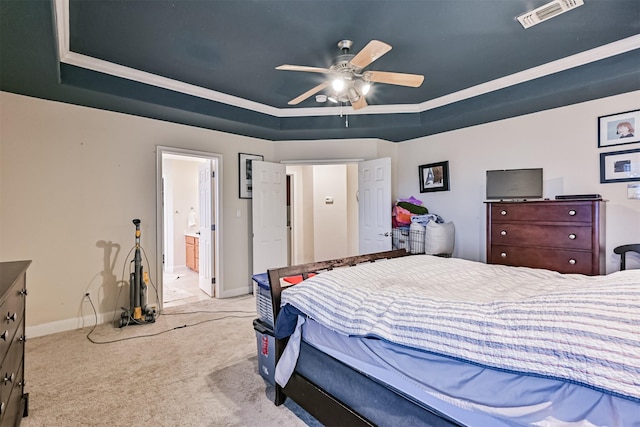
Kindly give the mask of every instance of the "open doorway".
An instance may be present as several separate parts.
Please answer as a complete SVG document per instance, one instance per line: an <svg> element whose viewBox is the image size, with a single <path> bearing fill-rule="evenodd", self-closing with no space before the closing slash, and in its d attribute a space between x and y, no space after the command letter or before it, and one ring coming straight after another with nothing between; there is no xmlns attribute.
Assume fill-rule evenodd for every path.
<svg viewBox="0 0 640 427"><path fill-rule="evenodd" d="M219 209L218 192L219 183L215 176L219 166L219 157L213 154L166 148L158 148L158 176L160 192L158 231L160 235L158 241L162 256L160 262L158 292L161 299L160 309L169 307L189 304L216 296L216 283L219 279L216 274L220 254L216 237L216 227Z"/></svg>
<svg viewBox="0 0 640 427"><path fill-rule="evenodd" d="M349 163L330 162L321 165L311 164L296 165L293 161L280 164L254 160L253 167L254 176L262 177L253 181L253 274L263 273L271 268L344 257L354 254L365 254L391 250L391 158L382 158L355 163L351 173ZM326 173L315 173L324 170L324 166L331 166ZM344 171L337 174L336 167ZM291 176L286 180L282 177ZM342 216L336 214L343 212Z"/></svg>
<svg viewBox="0 0 640 427"><path fill-rule="evenodd" d="M288 258L291 265L336 258L358 255L358 167L356 161L344 164L296 165L287 165L287 217L289 248Z"/></svg>

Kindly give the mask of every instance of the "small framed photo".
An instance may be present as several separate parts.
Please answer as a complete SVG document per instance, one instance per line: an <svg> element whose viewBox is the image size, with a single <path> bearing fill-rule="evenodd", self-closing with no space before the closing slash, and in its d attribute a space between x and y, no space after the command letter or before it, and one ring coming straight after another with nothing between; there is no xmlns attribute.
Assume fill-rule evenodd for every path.
<svg viewBox="0 0 640 427"><path fill-rule="evenodd" d="M633 181L640 181L640 149L629 150L605 153L600 153L600 183L624 182Z"/></svg>
<svg viewBox="0 0 640 427"><path fill-rule="evenodd" d="M422 165L419 166L420 189L420 193L440 191L449 191L449 161L445 161L441 162Z"/></svg>
<svg viewBox="0 0 640 427"><path fill-rule="evenodd" d="M640 110L635 110L622 113L598 117L598 147L605 147L640 142L640 135L638 131L638 126L640 126Z"/></svg>
<svg viewBox="0 0 640 427"><path fill-rule="evenodd" d="M256 155L243 153L239 153L239 198L244 199L252 199L252 161L257 160L261 161L265 158L261 155Z"/></svg>

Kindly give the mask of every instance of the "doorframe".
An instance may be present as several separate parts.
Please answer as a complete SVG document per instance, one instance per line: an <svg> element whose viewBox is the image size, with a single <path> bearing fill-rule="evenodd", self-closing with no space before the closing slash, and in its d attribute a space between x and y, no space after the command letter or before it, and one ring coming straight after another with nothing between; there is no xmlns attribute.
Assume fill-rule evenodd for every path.
<svg viewBox="0 0 640 427"><path fill-rule="evenodd" d="M221 289L224 282L223 276L222 247L222 206L223 196L222 192L223 166L223 156L217 153L163 146L156 146L156 276L157 280L156 289L158 299L159 311L163 311L163 303L164 243L165 239L164 232L163 185L163 154L170 154L210 159L215 166L215 180L212 180L212 189L214 196L213 202L215 206L212 216L216 229L213 245L214 261L213 270L215 274L214 295L218 298L221 294Z"/></svg>
<svg viewBox="0 0 640 427"><path fill-rule="evenodd" d="M289 237L288 248L289 252L288 257L288 265L294 265L298 264L296 254L297 249L296 234L296 224L295 205L296 201L295 192L296 188L295 184L297 172L295 171L288 171L285 165L285 174L287 178L287 190L289 194L289 225L288 223L289 231Z"/></svg>

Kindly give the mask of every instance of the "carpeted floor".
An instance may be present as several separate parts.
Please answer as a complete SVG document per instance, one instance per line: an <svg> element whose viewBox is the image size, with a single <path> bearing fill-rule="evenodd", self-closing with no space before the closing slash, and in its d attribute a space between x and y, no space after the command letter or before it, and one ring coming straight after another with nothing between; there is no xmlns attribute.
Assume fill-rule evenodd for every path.
<svg viewBox="0 0 640 427"><path fill-rule="evenodd" d="M92 339L106 344L93 344L87 338L88 328L35 338L26 342L26 389L30 396L28 417L23 420L23 426L123 426L146 425L173 426L314 426L321 425L291 401L277 408L272 402L273 390L257 372L257 346L252 321L256 317L254 297L250 295L231 299L202 301L194 304L168 309L155 323L115 328L110 324L98 325L91 334ZM193 314L177 314L187 311Z"/></svg>

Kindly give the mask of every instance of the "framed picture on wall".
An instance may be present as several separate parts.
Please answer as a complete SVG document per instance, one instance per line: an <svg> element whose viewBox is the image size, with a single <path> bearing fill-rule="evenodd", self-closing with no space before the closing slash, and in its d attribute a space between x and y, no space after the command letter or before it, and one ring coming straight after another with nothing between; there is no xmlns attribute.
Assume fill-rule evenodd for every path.
<svg viewBox="0 0 640 427"><path fill-rule="evenodd" d="M420 193L440 191L449 191L449 165L447 160L442 162L432 163L419 166Z"/></svg>
<svg viewBox="0 0 640 427"><path fill-rule="evenodd" d="M640 181L640 148L631 150L603 153L600 154L600 183L624 182L633 181Z"/></svg>
<svg viewBox="0 0 640 427"><path fill-rule="evenodd" d="M256 155L243 153L239 153L239 198L244 199L252 199L252 161L257 160L261 161L265 158L261 155Z"/></svg>
<svg viewBox="0 0 640 427"><path fill-rule="evenodd" d="M598 147L603 147L640 142L640 135L638 129L640 125L640 110L636 110L605 116L598 117Z"/></svg>

